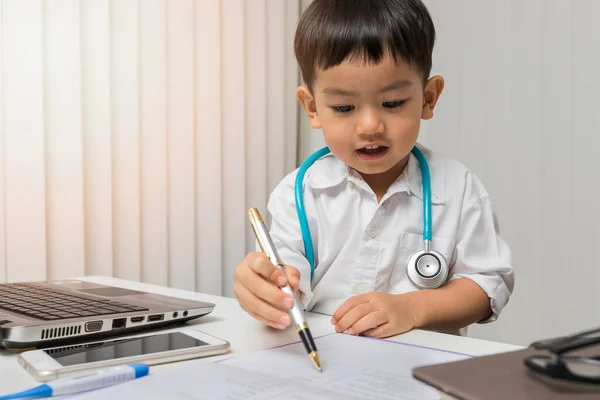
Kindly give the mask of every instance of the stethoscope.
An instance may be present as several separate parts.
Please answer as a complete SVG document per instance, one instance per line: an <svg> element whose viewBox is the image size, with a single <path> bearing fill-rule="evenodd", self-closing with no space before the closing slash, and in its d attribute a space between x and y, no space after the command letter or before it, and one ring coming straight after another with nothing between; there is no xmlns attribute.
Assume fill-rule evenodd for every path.
<svg viewBox="0 0 600 400"><path fill-rule="evenodd" d="M411 152L417 158L420 168L422 177L423 211L423 221L424 225L423 232L424 248L413 253L408 260L406 268L407 275L412 283L420 289L431 289L439 287L444 284L449 275L448 265L443 255L436 251L431 249L432 232L431 209L431 188L429 167L425 157L421 150L414 146ZM304 177L309 167L317 160L331 151L327 146L310 155L299 167L295 181L295 203L305 249L305 255L310 265L310 277L312 282L315 268L314 261L314 251L304 205L302 186Z"/></svg>

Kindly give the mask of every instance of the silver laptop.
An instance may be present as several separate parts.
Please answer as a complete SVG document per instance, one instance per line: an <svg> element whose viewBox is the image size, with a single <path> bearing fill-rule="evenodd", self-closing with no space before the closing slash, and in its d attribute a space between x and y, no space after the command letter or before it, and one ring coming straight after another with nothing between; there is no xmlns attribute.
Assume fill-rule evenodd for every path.
<svg viewBox="0 0 600 400"><path fill-rule="evenodd" d="M203 316L213 311L214 304L205 302L195 301L76 280L0 284L0 344L6 348L20 350L65 345L106 336L122 334L190 320Z"/></svg>

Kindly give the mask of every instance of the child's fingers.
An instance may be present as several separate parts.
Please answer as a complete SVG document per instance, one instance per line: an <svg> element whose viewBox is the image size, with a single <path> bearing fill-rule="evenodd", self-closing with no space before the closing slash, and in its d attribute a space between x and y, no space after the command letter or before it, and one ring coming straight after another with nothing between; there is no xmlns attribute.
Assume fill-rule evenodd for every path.
<svg viewBox="0 0 600 400"><path fill-rule="evenodd" d="M283 329L291 324L291 320L287 312L277 308L256 296L243 286L236 287L236 295L243 309L247 311L253 317L268 325L278 329Z"/></svg>
<svg viewBox="0 0 600 400"><path fill-rule="evenodd" d="M354 296L345 301L336 311L333 315L331 321L332 324L336 325L338 321L340 321L345 314L358 305L369 301L368 297L364 295L357 295L359 296Z"/></svg>
<svg viewBox="0 0 600 400"><path fill-rule="evenodd" d="M375 328L367 330L362 333L363 336L366 336L378 338L383 338L391 336L395 334L393 330L393 327L391 323L385 323L381 325L380 325Z"/></svg>
<svg viewBox="0 0 600 400"><path fill-rule="evenodd" d="M275 323L264 318L257 314L250 312L249 311L249 315L250 315L257 320L266 325L276 329L281 330L285 329L287 326L283 324L279 323Z"/></svg>
<svg viewBox="0 0 600 400"><path fill-rule="evenodd" d="M335 324L335 328L336 332L344 332L347 330L362 318L373 311L374 311L372 305L368 302L364 302L366 303L361 303L352 308L346 313L342 316L340 320Z"/></svg>
<svg viewBox="0 0 600 400"><path fill-rule="evenodd" d="M255 296L277 307L284 309L291 308L293 304L293 298L271 282L264 279L264 277L260 275L250 268L238 268L236 271L236 285L234 285L234 292L237 286L236 296L238 296L238 292L245 294L245 289Z"/></svg>
<svg viewBox="0 0 600 400"><path fill-rule="evenodd" d="M253 271L260 275L264 278L280 286L284 286L287 282L285 274L275 266L274 266L265 254L256 252L254 253L250 253L248 257L248 264Z"/></svg>
<svg viewBox="0 0 600 400"><path fill-rule="evenodd" d="M300 272L295 268L287 265L283 268L285 269L285 274L291 287L294 291L298 290L300 277Z"/></svg>
<svg viewBox="0 0 600 400"><path fill-rule="evenodd" d="M386 314L381 311L375 310L370 312L358 320L347 329L347 333L353 335L357 335L369 330L373 329L388 322L388 318Z"/></svg>

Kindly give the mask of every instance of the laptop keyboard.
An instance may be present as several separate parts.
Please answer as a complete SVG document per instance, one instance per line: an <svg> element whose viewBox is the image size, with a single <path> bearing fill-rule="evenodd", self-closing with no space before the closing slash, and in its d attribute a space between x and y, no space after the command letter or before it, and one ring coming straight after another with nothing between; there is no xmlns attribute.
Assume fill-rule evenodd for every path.
<svg viewBox="0 0 600 400"><path fill-rule="evenodd" d="M97 299L82 294L28 284L2 284L0 288L0 309L9 311L44 320L55 320L71 318L89 317L148 310L147 308L121 303L113 300Z"/></svg>

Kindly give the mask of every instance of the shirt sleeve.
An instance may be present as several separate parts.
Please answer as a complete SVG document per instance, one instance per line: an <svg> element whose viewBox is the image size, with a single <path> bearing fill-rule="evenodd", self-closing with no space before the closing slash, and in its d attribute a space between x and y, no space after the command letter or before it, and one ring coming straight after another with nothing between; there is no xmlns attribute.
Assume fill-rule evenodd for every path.
<svg viewBox="0 0 600 400"><path fill-rule="evenodd" d="M313 296L310 279L310 265L305 256L304 245L295 206L293 188L294 187L286 184L285 179L273 192L269 198L268 207L268 211L271 217L269 232L282 262L286 265L294 267L300 271L300 282L299 286L301 294L300 302L302 302L305 310ZM311 228L311 233L314 244L316 233Z"/></svg>
<svg viewBox="0 0 600 400"><path fill-rule="evenodd" d="M476 198L464 207L458 229L457 235L456 258L451 273L451 279L467 278L479 285L489 298L492 314L487 318L478 323L488 323L496 320L508 301L514 287L514 274L511 264L511 252L506 242L500 237L489 197L485 195Z"/></svg>

